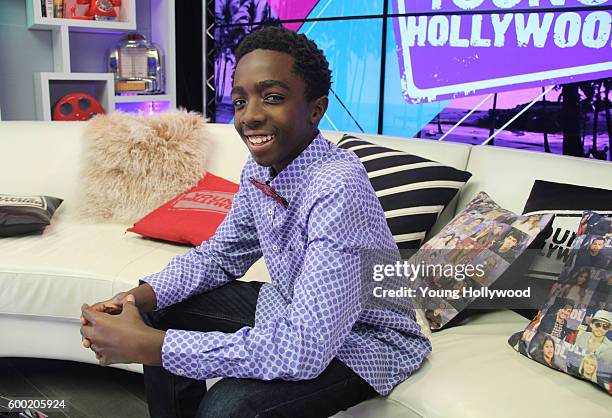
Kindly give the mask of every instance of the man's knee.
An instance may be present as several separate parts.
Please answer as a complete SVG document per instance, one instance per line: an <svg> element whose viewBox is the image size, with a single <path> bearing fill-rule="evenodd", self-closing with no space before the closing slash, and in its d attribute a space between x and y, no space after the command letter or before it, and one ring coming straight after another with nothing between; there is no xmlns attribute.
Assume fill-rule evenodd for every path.
<svg viewBox="0 0 612 418"><path fill-rule="evenodd" d="M196 417L199 418L231 418L235 417L246 418L258 416L257 406L254 398L258 395L250 390L244 379L224 378L219 381L210 388L200 403Z"/></svg>

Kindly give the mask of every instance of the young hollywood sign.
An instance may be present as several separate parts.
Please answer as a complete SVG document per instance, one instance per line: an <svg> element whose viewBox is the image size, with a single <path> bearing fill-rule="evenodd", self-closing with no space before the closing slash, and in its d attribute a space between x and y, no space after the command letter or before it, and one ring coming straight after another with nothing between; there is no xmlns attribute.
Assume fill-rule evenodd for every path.
<svg viewBox="0 0 612 418"><path fill-rule="evenodd" d="M393 19L404 96L408 102L434 101L489 92L612 77L612 0L392 0L393 13L399 16Z"/></svg>

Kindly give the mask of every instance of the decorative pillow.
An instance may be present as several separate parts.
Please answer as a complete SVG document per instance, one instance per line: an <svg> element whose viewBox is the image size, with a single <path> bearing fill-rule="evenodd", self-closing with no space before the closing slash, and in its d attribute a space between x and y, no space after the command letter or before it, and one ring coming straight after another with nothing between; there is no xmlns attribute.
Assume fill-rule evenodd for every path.
<svg viewBox="0 0 612 418"><path fill-rule="evenodd" d="M529 269L527 277L533 280L534 284L540 282L547 292L560 274L569 256L570 249L576 237L575 232L577 230L584 211L590 210L605 215L612 215L612 190L603 189L567 184L536 180L526 203L523 213L527 215L551 213L556 215L552 225L551 235L547 236L542 253L537 255Z"/></svg>
<svg viewBox="0 0 612 418"><path fill-rule="evenodd" d="M97 116L90 121L84 136L85 147L84 172L81 186L80 213L83 218L97 222L132 223L181 192L197 184L205 168L206 129L204 120L199 114L182 111L173 111L150 116L142 116L118 112Z"/></svg>
<svg viewBox="0 0 612 418"><path fill-rule="evenodd" d="M611 394L610 378L612 374L612 292L612 217L606 217L593 212L584 212L567 260L558 280L551 290L550 296L536 317L524 330L510 337L509 342L520 353L550 367L597 384Z"/></svg>
<svg viewBox="0 0 612 418"><path fill-rule="evenodd" d="M128 231L152 238L181 243L187 243L197 246L212 236L229 211L235 194L239 190L239 185L207 172L203 179L194 187L177 196L137 222Z"/></svg>
<svg viewBox="0 0 612 418"><path fill-rule="evenodd" d="M0 237L6 237L25 234L40 233L49 225L52 217L63 200L55 197L43 196L22 196L0 195Z"/></svg>
<svg viewBox="0 0 612 418"><path fill-rule="evenodd" d="M514 263L550 222L553 215L520 216L499 206L484 192L480 192L459 214L436 235L423 245L419 251L409 260L409 264L422 266L421 272L415 276L417 306L423 308L433 330L443 327L477 299L488 301L493 297L493 304L487 303L472 307L504 307L496 304L496 299L506 298L511 299L529 297L528 289L515 281L520 278L520 274L504 275L504 283L497 282L504 272Z"/></svg>
<svg viewBox="0 0 612 418"><path fill-rule="evenodd" d="M400 249L418 249L423 240L435 223L439 215L455 196L471 176L471 173L463 171L411 154L379 146L353 136L346 135L338 142L338 147L354 151L365 167L372 185L384 210L388 225Z"/></svg>

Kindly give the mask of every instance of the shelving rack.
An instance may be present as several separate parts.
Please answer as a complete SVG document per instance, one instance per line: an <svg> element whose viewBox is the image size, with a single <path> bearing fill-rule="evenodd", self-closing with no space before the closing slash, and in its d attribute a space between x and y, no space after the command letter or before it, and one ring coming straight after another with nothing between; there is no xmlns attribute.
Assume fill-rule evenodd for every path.
<svg viewBox="0 0 612 418"><path fill-rule="evenodd" d="M175 43L175 14L174 0L122 0L117 22L42 17L41 0L26 0L27 26L32 30L47 30L52 32L53 64L53 72L34 72L34 79L37 120L51 120L52 106L62 95L72 90L85 92L95 97L108 112L118 109L136 108L157 109L176 108ZM157 95L139 95L119 96L115 95L113 74L107 72L105 61L106 51L117 42L124 33L137 31L162 49L165 72L165 93ZM68 15L76 0L66 0L64 16ZM87 6L76 6L82 8Z"/></svg>

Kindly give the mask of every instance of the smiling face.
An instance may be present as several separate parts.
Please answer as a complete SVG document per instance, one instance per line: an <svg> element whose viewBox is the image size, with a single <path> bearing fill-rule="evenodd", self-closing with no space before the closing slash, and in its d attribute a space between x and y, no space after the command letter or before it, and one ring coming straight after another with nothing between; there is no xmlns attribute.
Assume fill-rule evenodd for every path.
<svg viewBox="0 0 612 418"><path fill-rule="evenodd" d="M552 361L554 353L554 345L552 341L552 340L547 339L544 343L543 348L543 355L546 360L550 363Z"/></svg>
<svg viewBox="0 0 612 418"><path fill-rule="evenodd" d="M587 376L591 376L595 373L597 362L596 358L592 356L587 356L584 358L583 365L583 374Z"/></svg>
<svg viewBox="0 0 612 418"><path fill-rule="evenodd" d="M570 305L566 305L559 309L559 310L557 314L558 319L565 320L569 317L573 309L574 308Z"/></svg>
<svg viewBox="0 0 612 418"><path fill-rule="evenodd" d="M302 77L292 71L294 60L292 56L286 53L268 50L257 49L240 58L235 71L232 92L232 100L234 107L234 125L256 162L260 165L274 168L277 174L305 149L318 132L317 126L327 107L327 97L320 97L309 102L305 95L305 83Z"/></svg>
<svg viewBox="0 0 612 418"><path fill-rule="evenodd" d="M605 321L597 320L593 320L591 326L593 334L597 337L601 337L605 335L608 331L610 328L610 323Z"/></svg>

